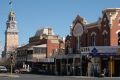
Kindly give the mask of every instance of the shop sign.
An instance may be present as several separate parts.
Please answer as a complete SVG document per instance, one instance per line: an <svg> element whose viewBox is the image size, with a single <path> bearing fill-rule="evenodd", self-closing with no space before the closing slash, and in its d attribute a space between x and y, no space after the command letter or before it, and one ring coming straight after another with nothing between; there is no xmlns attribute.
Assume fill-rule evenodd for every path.
<svg viewBox="0 0 120 80"><path fill-rule="evenodd" d="M92 52L91 55L96 56L98 55L98 50L94 47L91 52Z"/></svg>
<svg viewBox="0 0 120 80"><path fill-rule="evenodd" d="M39 59L38 62L54 62L54 58L45 58L43 59Z"/></svg>
<svg viewBox="0 0 120 80"><path fill-rule="evenodd" d="M115 47L105 46L93 46L95 47L89 46L91 47L83 47L81 48L81 52L82 54L86 54L87 53L88 54L89 53L93 55L99 55L100 54L107 55L111 54L114 55L118 53L120 53L120 49L117 48L119 47Z"/></svg>

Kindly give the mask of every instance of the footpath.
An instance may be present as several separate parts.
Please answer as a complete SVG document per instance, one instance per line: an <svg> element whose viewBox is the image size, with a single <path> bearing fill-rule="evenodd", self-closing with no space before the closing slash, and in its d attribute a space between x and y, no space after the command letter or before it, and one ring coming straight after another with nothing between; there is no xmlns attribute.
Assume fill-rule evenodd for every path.
<svg viewBox="0 0 120 80"><path fill-rule="evenodd" d="M7 73L0 73L0 77L12 77L16 78L20 76L19 75Z"/></svg>
<svg viewBox="0 0 120 80"><path fill-rule="evenodd" d="M111 79L116 80L120 80L120 77L96 77L84 76L67 76L70 77L78 78L82 79L80 78L88 79L86 78L91 79L95 80L93 79L97 80L95 79L102 79L100 80L106 79L104 80L108 79L106 80Z"/></svg>

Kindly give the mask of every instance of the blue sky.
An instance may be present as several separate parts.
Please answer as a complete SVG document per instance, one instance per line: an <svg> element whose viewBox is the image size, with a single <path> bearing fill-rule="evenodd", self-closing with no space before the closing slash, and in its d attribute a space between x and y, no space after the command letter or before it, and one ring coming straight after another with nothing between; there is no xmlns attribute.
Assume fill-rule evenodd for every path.
<svg viewBox="0 0 120 80"><path fill-rule="evenodd" d="M33 36L35 34L36 30L42 27L47 26L51 26L56 34L62 36L60 37L64 37L69 34L69 26L70 26L72 22L78 14L82 17L83 17L89 22L93 22L97 20L102 14L102 10L106 8L119 8L120 6L120 0L13 0L13 8L16 14L16 18L18 23L17 23L19 31L19 41L20 45L23 44L27 44L29 40L29 37ZM9 1L11 0L0 0L0 41L2 45L2 47L4 47L4 43L5 37L4 33L6 28L6 22L10 8Z"/></svg>

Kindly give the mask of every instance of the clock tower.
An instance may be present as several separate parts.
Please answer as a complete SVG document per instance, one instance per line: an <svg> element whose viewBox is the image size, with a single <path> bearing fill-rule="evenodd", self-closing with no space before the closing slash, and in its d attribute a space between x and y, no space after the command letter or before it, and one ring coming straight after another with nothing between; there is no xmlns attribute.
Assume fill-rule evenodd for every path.
<svg viewBox="0 0 120 80"><path fill-rule="evenodd" d="M10 10L8 17L8 19L6 23L5 37L5 41L4 54L3 56L8 57L9 57L10 53L15 51L19 44L18 41L18 31L17 27L16 23L17 25L15 14L13 10Z"/></svg>

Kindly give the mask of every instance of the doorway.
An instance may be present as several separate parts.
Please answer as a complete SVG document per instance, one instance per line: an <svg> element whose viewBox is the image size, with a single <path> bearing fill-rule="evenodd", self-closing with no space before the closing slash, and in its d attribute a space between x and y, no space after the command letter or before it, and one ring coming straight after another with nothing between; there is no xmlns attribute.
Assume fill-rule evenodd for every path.
<svg viewBox="0 0 120 80"><path fill-rule="evenodd" d="M115 60L115 77L120 77L120 60Z"/></svg>

